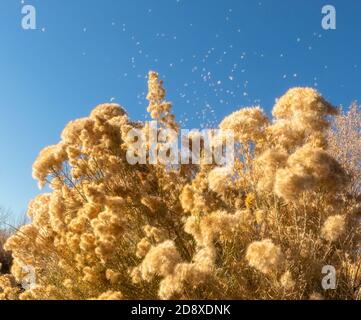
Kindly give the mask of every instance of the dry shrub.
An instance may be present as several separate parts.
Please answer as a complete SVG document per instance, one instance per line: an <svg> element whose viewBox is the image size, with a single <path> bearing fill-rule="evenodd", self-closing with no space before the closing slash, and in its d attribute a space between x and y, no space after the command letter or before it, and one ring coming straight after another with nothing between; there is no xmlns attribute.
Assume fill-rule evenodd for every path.
<svg viewBox="0 0 361 320"><path fill-rule="evenodd" d="M353 103L347 112L342 112L334 118L331 124L331 127L328 133L329 151L342 166L351 178L349 186L351 193L356 193L361 194L361 125L361 106L356 103Z"/></svg>
<svg viewBox="0 0 361 320"><path fill-rule="evenodd" d="M5 251L3 247L6 241L9 236L9 232L6 230L1 230L0 228L0 274L5 274L9 272L10 271L11 261L12 260L10 252Z"/></svg>
<svg viewBox="0 0 361 320"><path fill-rule="evenodd" d="M0 297L26 299L299 299L321 299L325 298L356 299L361 297L359 199L360 181L360 108L355 106L347 115L341 115L312 88L293 88L278 100L273 110L273 119L269 119L260 107L241 109L222 121L220 128L235 130L237 158L233 168L210 165L184 165L174 168L158 165L130 165L126 160L126 150L132 146L126 135L133 127L148 132L147 124L131 122L122 106L107 103L96 107L88 117L68 123L59 143L43 150L34 164L33 174L41 187L48 183L52 191L39 196L29 204L28 215L32 220L31 224L24 226L6 242L5 249L11 250L14 261L10 274L0 281ZM149 77L148 112L165 128L179 129L169 103L165 101L165 91L155 72ZM322 291L323 265L333 265L337 271L337 290ZM23 281L25 265L34 266L37 284L26 290L17 290L14 283ZM148 150L150 146L144 141L143 149Z"/></svg>

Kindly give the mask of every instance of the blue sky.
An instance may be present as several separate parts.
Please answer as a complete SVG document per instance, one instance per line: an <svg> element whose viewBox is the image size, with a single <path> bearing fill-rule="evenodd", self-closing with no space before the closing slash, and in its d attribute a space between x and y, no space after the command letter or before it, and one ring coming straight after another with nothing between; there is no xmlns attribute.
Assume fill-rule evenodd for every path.
<svg viewBox="0 0 361 320"><path fill-rule="evenodd" d="M61 131L68 121L85 116L99 103L114 101L124 106L133 119L145 119L146 74L150 70L157 70L164 78L169 100L173 101L175 112L187 128L196 128L206 122L211 123L240 107L259 104L269 113L276 99L292 86L315 86L332 104L348 106L353 100L360 100L361 50L361 2L353 0L326 1L312 0L292 1L286 0L52 0L0 0L0 151L0 206L10 208L17 217L25 212L28 201L40 192L31 177L32 164L41 148L58 142ZM334 5L337 11L337 29L325 31L321 26L321 8L327 4ZM28 3L36 8L37 30L23 30L21 26L21 8Z"/></svg>

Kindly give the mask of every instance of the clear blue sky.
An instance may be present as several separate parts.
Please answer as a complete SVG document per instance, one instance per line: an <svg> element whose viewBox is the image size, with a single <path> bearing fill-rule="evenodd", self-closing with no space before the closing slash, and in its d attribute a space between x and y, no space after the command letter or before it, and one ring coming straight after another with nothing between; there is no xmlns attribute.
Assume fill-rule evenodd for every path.
<svg viewBox="0 0 361 320"><path fill-rule="evenodd" d="M165 77L165 83L176 112L183 120L188 119L187 127L196 128L206 119L219 119L242 106L260 104L269 112L276 98L293 86L316 86L324 96L336 105L347 105L354 100L360 100L361 52L361 1L355 0L320 1L315 0L77 0L24 0L0 0L0 151L0 205L12 209L16 217L26 210L27 204L39 191L31 176L32 164L41 148L58 142L61 131L68 121L88 114L95 105L112 100L124 105L133 119L144 119L145 109L146 75L149 69L155 70ZM321 7L326 4L335 5L337 12L337 30L326 31L321 28ZM37 30L22 30L21 25L21 7L26 4L35 5L37 16Z"/></svg>

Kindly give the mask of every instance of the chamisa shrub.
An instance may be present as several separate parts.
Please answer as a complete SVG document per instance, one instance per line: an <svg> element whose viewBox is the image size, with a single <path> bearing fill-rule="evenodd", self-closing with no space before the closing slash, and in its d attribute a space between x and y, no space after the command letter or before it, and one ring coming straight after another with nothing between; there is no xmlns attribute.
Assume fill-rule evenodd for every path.
<svg viewBox="0 0 361 320"><path fill-rule="evenodd" d="M360 108L354 105L349 114L341 114L316 91L310 88L293 88L278 100L273 109L273 119L269 119L260 107L244 108L226 117L219 125L220 130L234 130L236 158L232 166L209 164L204 158L205 143L201 143L200 165L186 164L175 166L149 163L132 165L127 160L127 151L135 146L130 134L133 129L141 130L148 138L150 123L132 122L123 108L115 104L99 105L85 118L70 122L63 131L60 142L42 150L33 167L33 175L42 187L47 184L51 191L40 195L29 204L28 213L31 221L6 241L5 248L13 253L12 273L0 278L0 298L5 299L357 299L361 297L360 223ZM148 111L160 130L167 128L180 131L169 103L165 99L165 91L155 72L149 74ZM336 269L336 290L324 290L322 269L326 264ZM29 266L34 269L35 281L25 289L19 285L28 275ZM141 150L150 151L149 138L141 143ZM156 150L161 151L165 144L158 143ZM211 139L212 146L219 142Z"/></svg>

